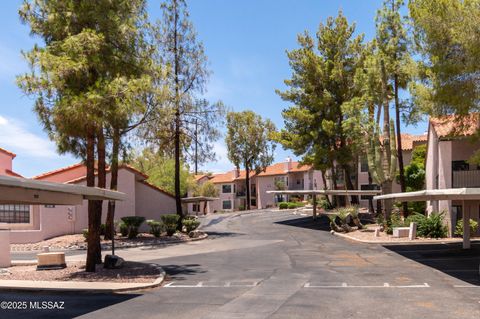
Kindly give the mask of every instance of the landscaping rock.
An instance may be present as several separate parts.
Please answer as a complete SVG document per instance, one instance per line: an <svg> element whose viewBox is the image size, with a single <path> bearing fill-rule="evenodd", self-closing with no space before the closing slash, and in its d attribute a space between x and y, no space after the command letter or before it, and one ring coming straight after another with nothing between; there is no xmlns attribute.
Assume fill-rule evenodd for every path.
<svg viewBox="0 0 480 319"><path fill-rule="evenodd" d="M104 268L109 269L118 269L123 267L125 261L124 260L124 259L118 256L114 255L106 255L105 257L104 264Z"/></svg>
<svg viewBox="0 0 480 319"><path fill-rule="evenodd" d="M190 234L188 234L190 238L198 238L205 235L205 233L200 231L195 230L190 232L188 233Z"/></svg>

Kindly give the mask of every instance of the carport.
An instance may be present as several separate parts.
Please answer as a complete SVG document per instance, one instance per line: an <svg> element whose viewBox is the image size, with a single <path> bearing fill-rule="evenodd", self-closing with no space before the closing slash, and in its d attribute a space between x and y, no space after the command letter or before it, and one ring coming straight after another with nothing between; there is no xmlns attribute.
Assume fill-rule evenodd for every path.
<svg viewBox="0 0 480 319"><path fill-rule="evenodd" d="M94 187L40 181L14 177L4 176L0 176L0 204L19 204L34 205L38 204L53 205L81 205L84 200L122 200L126 199L126 195L120 192ZM0 267L10 266L11 262L10 255L10 229L5 229L0 231Z"/></svg>
<svg viewBox="0 0 480 319"><path fill-rule="evenodd" d="M193 196L195 197L190 197L182 198L181 200L183 204L193 203L200 207L200 203L204 202L205 203L217 200L218 198L214 197L198 196Z"/></svg>
<svg viewBox="0 0 480 319"><path fill-rule="evenodd" d="M463 224L463 249L470 249L471 245L470 240L470 229L469 225L470 215L470 211L465 209L465 201L476 201L480 200L480 188L451 188L449 189L440 189L417 191L413 192L397 193L375 196L374 199L379 200L394 199L402 201L428 201L451 200L458 200L462 202Z"/></svg>
<svg viewBox="0 0 480 319"><path fill-rule="evenodd" d="M345 196L362 196L360 195L369 196L381 194L381 190L274 190L272 191L267 191L267 193L272 194L297 195L307 195L312 197L313 215L313 219L316 219L317 215L317 204L316 195L323 195L328 196L326 195Z"/></svg>

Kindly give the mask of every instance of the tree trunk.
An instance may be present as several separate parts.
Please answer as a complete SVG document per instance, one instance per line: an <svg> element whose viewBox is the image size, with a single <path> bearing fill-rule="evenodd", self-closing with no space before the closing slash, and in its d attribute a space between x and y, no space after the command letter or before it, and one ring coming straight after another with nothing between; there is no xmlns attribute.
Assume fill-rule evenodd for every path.
<svg viewBox="0 0 480 319"><path fill-rule="evenodd" d="M390 218L393 206L393 200L391 199L387 199L389 200L384 200L384 205L383 203L384 209L384 214L385 220L388 220ZM382 194L391 194L392 192L392 181L385 181L382 186Z"/></svg>
<svg viewBox="0 0 480 319"><path fill-rule="evenodd" d="M246 178L246 201L247 201L246 205L246 209L249 210L250 210L251 206L250 205L251 201L250 203L250 175L249 177L250 170L249 166L246 162L245 164Z"/></svg>
<svg viewBox="0 0 480 319"><path fill-rule="evenodd" d="M370 212L375 213L375 211L373 203L373 196L369 196L369 201L368 199L369 205L369 210ZM373 182L373 181L369 170L368 173L368 182L370 186Z"/></svg>
<svg viewBox="0 0 480 319"><path fill-rule="evenodd" d="M349 165L343 165L343 167L345 175L345 180L347 188L347 190L353 190L357 188L353 185L350 174L350 169ZM359 204L359 201L358 196L351 196L351 203L354 204Z"/></svg>
<svg viewBox="0 0 480 319"><path fill-rule="evenodd" d="M87 249L86 272L95 272L97 258L98 254L97 249L98 251L97 241L99 241L99 237L100 225L96 225L96 216L95 201L89 199L88 204L88 226ZM87 187L95 187L95 136L93 128L89 128L87 133L86 148L86 164L87 172L86 179Z"/></svg>
<svg viewBox="0 0 480 319"><path fill-rule="evenodd" d="M333 189L336 190L337 190L337 177L336 168L334 167L332 167L332 181ZM332 206L335 208L339 207L338 206L338 196L334 195L332 195Z"/></svg>
<svg viewBox="0 0 480 319"><path fill-rule="evenodd" d="M328 189L327 184L326 178L325 175L325 171L323 170L321 170L321 175L324 186L324 189ZM330 208L331 206L332 208L332 201L331 203L330 199L328 195L325 195L325 197Z"/></svg>
<svg viewBox="0 0 480 319"><path fill-rule="evenodd" d="M120 134L118 128L114 128L113 132L112 145L112 154L110 171L111 177L110 190L117 190L118 184L118 161L120 145ZM108 201L108 209L107 213L106 222L105 239L110 240L114 238L115 234L114 219L115 215L116 201Z"/></svg>
<svg viewBox="0 0 480 319"><path fill-rule="evenodd" d="M175 2L174 5L175 5L174 26L174 66L175 88L175 124L174 145L175 167L175 181L174 185L176 206L176 212L180 217L178 223L178 228L181 229L183 216L182 209L181 199L180 174L180 167L181 169L180 160L180 126L181 122L180 103L180 96L179 63L178 40L178 9Z"/></svg>
<svg viewBox="0 0 480 319"><path fill-rule="evenodd" d="M97 135L98 142L97 146L98 160L98 187L105 189L106 187L106 153L105 138L103 130L103 127L100 127L98 131L98 137ZM95 203L95 214L96 222L100 230L103 205L103 201L98 199ZM100 241L100 235L97 242L97 253L96 260L97 264L102 263L101 246Z"/></svg>
<svg viewBox="0 0 480 319"><path fill-rule="evenodd" d="M401 189L401 193L406 191L405 177L402 147L401 129L400 110L398 91L398 76L396 73L394 76L394 88L395 102L396 124L397 150L398 157L399 171L399 176ZM408 216L408 207L407 202L402 202L402 205L404 216Z"/></svg>

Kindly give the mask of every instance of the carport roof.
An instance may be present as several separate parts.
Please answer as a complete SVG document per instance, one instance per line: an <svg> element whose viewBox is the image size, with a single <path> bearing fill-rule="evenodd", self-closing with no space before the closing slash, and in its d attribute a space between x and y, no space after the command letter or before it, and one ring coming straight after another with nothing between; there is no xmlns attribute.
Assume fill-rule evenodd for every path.
<svg viewBox="0 0 480 319"><path fill-rule="evenodd" d="M194 197L190 197L184 198L183 197L181 201L184 203L194 203L204 201L213 201L218 199L220 198L212 197L200 196L196 196Z"/></svg>
<svg viewBox="0 0 480 319"><path fill-rule="evenodd" d="M81 185L75 185L41 181L7 176L0 176L0 203L13 204L57 204L72 205L81 204L83 200L122 200L126 199L126 195L120 192L93 187L89 187Z"/></svg>
<svg viewBox="0 0 480 319"><path fill-rule="evenodd" d="M351 196L360 195L377 195L381 193L381 190L273 190L271 191L267 191L267 193L275 194L296 195L347 195Z"/></svg>
<svg viewBox="0 0 480 319"><path fill-rule="evenodd" d="M420 201L443 200L480 200L480 188L451 188L447 189L443 189L425 190L412 192L396 193L381 195L373 197L375 200L396 199L406 201Z"/></svg>

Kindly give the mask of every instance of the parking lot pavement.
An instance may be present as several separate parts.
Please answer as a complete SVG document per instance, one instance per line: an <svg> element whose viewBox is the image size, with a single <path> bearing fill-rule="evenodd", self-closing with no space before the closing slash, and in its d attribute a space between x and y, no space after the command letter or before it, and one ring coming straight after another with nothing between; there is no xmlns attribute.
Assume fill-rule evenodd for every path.
<svg viewBox="0 0 480 319"><path fill-rule="evenodd" d="M85 318L151 318L317 318L480 318L480 287L478 271L480 253L478 244L474 244L472 250L466 252L451 244L383 246L374 244L353 243L330 234L325 220L312 221L309 217L294 215L290 212L274 212L265 211L246 215L231 215L203 229L212 234L211 238L196 245L178 247L178 256L171 248L151 251L150 261L160 263L167 272L167 278L164 287L121 298L121 296L104 296L96 303L97 296L79 296L74 302L75 309L65 309L58 318L78 316ZM65 297L60 295L51 294L43 296L53 300ZM21 294L8 294L9 298L23 298ZM9 312L9 318L21 317Z"/></svg>

